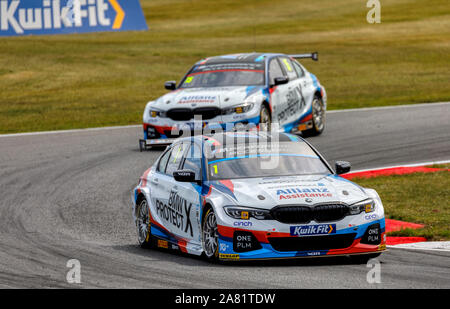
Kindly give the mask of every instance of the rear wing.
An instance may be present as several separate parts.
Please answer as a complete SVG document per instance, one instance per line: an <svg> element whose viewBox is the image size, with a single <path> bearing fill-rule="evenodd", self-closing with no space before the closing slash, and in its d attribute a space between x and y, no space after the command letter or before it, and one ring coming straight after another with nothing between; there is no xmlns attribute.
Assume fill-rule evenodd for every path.
<svg viewBox="0 0 450 309"><path fill-rule="evenodd" d="M310 58L315 61L318 61L318 52L314 52L312 53L300 54L296 54L290 55L288 56L297 59L305 59Z"/></svg>
<svg viewBox="0 0 450 309"><path fill-rule="evenodd" d="M139 147L141 152L145 150L151 149L153 147L159 147L168 146L172 144L176 139L177 138L169 138L165 139L150 139L144 140L146 139L140 139L139 142Z"/></svg>

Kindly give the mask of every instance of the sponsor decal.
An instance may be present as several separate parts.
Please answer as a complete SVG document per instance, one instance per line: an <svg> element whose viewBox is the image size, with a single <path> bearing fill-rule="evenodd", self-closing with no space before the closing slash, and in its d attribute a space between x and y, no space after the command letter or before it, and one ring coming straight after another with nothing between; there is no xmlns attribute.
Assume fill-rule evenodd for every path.
<svg viewBox="0 0 450 309"><path fill-rule="evenodd" d="M379 217L375 214L367 214L369 215L365 215L364 219L365 217L365 221L366 220L370 221L371 220L377 219Z"/></svg>
<svg viewBox="0 0 450 309"><path fill-rule="evenodd" d="M201 103L214 103L217 99L217 97L215 96L183 96L178 102L178 104Z"/></svg>
<svg viewBox="0 0 450 309"><path fill-rule="evenodd" d="M185 199L180 196L175 192L171 191L169 199L167 205L162 202L156 199L156 207L158 215L165 221L177 228L185 233L189 233L192 238L193 234L193 229L190 216L190 212L193 204L189 202Z"/></svg>
<svg viewBox="0 0 450 309"><path fill-rule="evenodd" d="M235 260L239 260L240 258L239 254L229 254L219 253L219 257L220 259Z"/></svg>
<svg viewBox="0 0 450 309"><path fill-rule="evenodd" d="M386 250L386 244L381 244L383 245L379 245L377 250L379 251L383 251Z"/></svg>
<svg viewBox="0 0 450 309"><path fill-rule="evenodd" d="M148 29L139 0L37 0L33 1L25 0L0 0L0 36L60 34L108 31L141 30L146 30Z"/></svg>
<svg viewBox="0 0 450 309"><path fill-rule="evenodd" d="M233 251L238 252L246 252L255 250L263 248L259 242L251 232L243 231L235 231L233 235Z"/></svg>
<svg viewBox="0 0 450 309"><path fill-rule="evenodd" d="M168 249L168 241L159 239L158 238L157 245L160 248Z"/></svg>
<svg viewBox="0 0 450 309"><path fill-rule="evenodd" d="M219 251L222 252L226 252L228 250L229 246L227 244L221 243L220 242Z"/></svg>
<svg viewBox="0 0 450 309"><path fill-rule="evenodd" d="M285 106L282 110L278 112L277 117L279 122L285 121L286 120L299 113L299 111L303 109L306 104L306 102L303 96L301 87L299 84L298 86L288 92L286 96L286 102Z"/></svg>
<svg viewBox="0 0 450 309"><path fill-rule="evenodd" d="M252 222L248 221L237 221L232 224L236 227L250 227L252 226Z"/></svg>
<svg viewBox="0 0 450 309"><path fill-rule="evenodd" d="M321 225L313 225L291 226L290 228L290 232L291 236L301 236L316 235L320 235L335 234L336 232L336 225L334 224L323 224Z"/></svg>
<svg viewBox="0 0 450 309"><path fill-rule="evenodd" d="M322 255L322 252L318 251L314 251L316 252L307 252L307 255L310 256L318 256Z"/></svg>
<svg viewBox="0 0 450 309"><path fill-rule="evenodd" d="M381 230L380 225L377 223L369 226L361 239L361 243L365 244L378 245L381 243Z"/></svg>
<svg viewBox="0 0 450 309"><path fill-rule="evenodd" d="M249 218L249 212L247 211L242 211L241 214L241 219L248 220Z"/></svg>
<svg viewBox="0 0 450 309"><path fill-rule="evenodd" d="M286 189L278 189L277 191L277 195L279 199L279 200L288 199L304 198L321 197L332 197L333 195L329 191L327 188L288 188Z"/></svg>

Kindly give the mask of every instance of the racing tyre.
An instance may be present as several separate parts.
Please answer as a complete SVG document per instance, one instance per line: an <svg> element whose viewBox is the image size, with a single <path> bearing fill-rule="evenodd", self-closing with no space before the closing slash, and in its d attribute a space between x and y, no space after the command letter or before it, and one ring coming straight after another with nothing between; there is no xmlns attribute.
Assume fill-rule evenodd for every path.
<svg viewBox="0 0 450 309"><path fill-rule="evenodd" d="M325 109L323 101L320 97L316 95L313 100L312 105L312 117L313 127L303 132L304 136L314 136L319 135L324 131L325 127Z"/></svg>
<svg viewBox="0 0 450 309"><path fill-rule="evenodd" d="M209 261L213 262L217 262L219 259L219 250L217 221L213 208L209 207L203 219L202 228L202 243L204 254Z"/></svg>
<svg viewBox="0 0 450 309"><path fill-rule="evenodd" d="M137 208L136 215L136 222L138 238L139 245L143 248L152 248L152 238L150 230L151 225L150 223L149 208L147 200L145 198L140 201Z"/></svg>
<svg viewBox="0 0 450 309"><path fill-rule="evenodd" d="M262 107L260 113L260 118L259 129L262 131L270 131L271 127L271 117L270 112L267 107L266 105L262 105Z"/></svg>
<svg viewBox="0 0 450 309"><path fill-rule="evenodd" d="M375 258L381 255L381 253L376 253L372 254L354 255L350 256L351 261L355 264L367 264L367 262L371 259Z"/></svg>

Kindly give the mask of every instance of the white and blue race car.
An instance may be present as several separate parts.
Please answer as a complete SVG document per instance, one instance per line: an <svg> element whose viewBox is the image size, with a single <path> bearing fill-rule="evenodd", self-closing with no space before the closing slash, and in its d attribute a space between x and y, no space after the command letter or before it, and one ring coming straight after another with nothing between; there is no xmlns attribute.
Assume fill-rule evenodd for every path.
<svg viewBox="0 0 450 309"><path fill-rule="evenodd" d="M308 135L316 135L322 133L325 127L325 114L327 103L327 97L325 89L314 75L306 70L304 66L294 59L311 58L318 61L318 53L293 55L269 53L250 53L219 56L201 60L191 68L178 85L175 81L165 82L165 88L171 92L147 104L143 116L144 139L139 140L141 150L153 145L170 144L170 139L185 136L183 132L194 130L194 119L200 117L201 129L207 126L211 128L220 127L224 130L232 130L236 124L262 126L269 129L272 123L277 123L277 131L293 133L302 132Z"/></svg>
<svg viewBox="0 0 450 309"><path fill-rule="evenodd" d="M139 244L143 247L155 247L178 250L195 255L203 255L212 260L246 260L348 255L361 262L379 255L386 247L384 209L376 190L361 187L339 176L351 170L349 162L337 161L335 172L318 152L304 139L294 134L256 132L229 132L178 139L164 151L152 167L144 173L132 194L133 216L136 224Z"/></svg>

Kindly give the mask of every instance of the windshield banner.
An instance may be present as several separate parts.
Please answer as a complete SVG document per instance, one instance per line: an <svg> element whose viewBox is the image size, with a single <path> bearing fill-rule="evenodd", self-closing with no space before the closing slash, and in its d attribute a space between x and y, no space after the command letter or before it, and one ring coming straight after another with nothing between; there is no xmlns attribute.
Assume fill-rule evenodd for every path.
<svg viewBox="0 0 450 309"><path fill-rule="evenodd" d="M0 36L42 35L51 34L63 34L93 32L114 31L148 30L148 28L139 0L0 0Z"/></svg>

